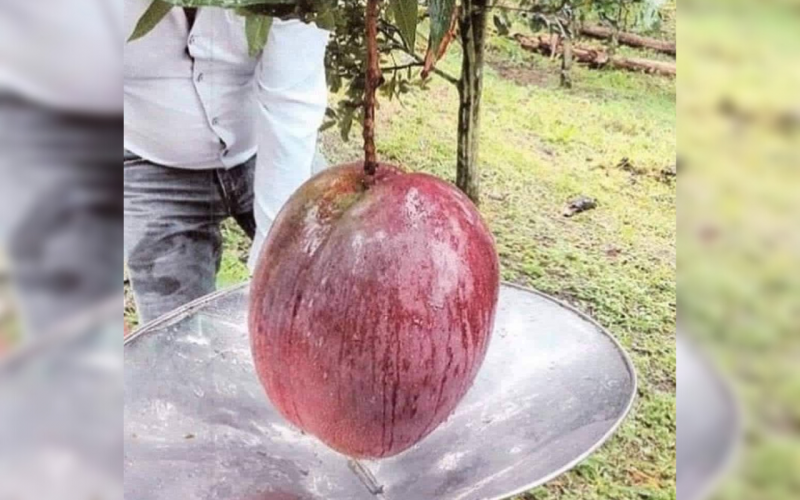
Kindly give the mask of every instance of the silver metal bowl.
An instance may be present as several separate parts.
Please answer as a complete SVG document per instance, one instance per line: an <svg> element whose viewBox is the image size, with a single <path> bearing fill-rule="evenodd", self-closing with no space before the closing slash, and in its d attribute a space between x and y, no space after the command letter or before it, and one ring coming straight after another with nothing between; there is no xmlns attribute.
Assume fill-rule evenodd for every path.
<svg viewBox="0 0 800 500"><path fill-rule="evenodd" d="M468 500L503 499L536 487L577 465L612 435L630 409L636 392L636 378L630 359L615 340L593 321L575 310L535 291L503 284L492 343L475 384L449 420L418 445L396 457L378 461L353 461L325 447L322 443L292 427L273 409L256 377L251 359L246 321L248 286L242 286L203 298L135 332L125 344L124 484L126 500L357 500L361 499L410 500Z"/></svg>
<svg viewBox="0 0 800 500"><path fill-rule="evenodd" d="M121 462L123 442L121 431L120 410L123 405L122 318L120 314L121 296L110 298L63 319L56 328L40 336L30 337L0 361L0 499L81 500L92 498L114 500L123 498L123 474Z"/></svg>

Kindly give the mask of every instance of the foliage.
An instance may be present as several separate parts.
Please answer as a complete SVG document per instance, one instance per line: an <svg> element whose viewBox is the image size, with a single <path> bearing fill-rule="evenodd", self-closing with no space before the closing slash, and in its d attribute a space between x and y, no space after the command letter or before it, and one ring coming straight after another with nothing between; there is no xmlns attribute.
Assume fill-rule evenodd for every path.
<svg viewBox="0 0 800 500"><path fill-rule="evenodd" d="M507 34L511 26L515 21L525 25L532 31L536 32L544 29L557 34L571 36L571 24L572 20L582 22L592 19L609 25L615 29L623 31L636 27L642 30L650 30L661 22L661 8L667 0L518 0L509 5L501 1L494 6L494 23L501 35Z"/></svg>
<svg viewBox="0 0 800 500"><path fill-rule="evenodd" d="M551 36L563 40L560 71L562 87L571 88L572 84L571 70L573 40L579 30L578 25L590 20L611 26L612 35L607 51L612 54L617 50L619 33L628 30L634 24L642 30L650 30L661 21L661 9L667 0L517 0L517 7L498 3L493 7L495 11L493 21L498 33L502 36L508 36L513 25L522 24L534 33L546 30Z"/></svg>
<svg viewBox="0 0 800 500"><path fill-rule="evenodd" d="M169 13L173 6L163 0L154 0L139 20L132 33L128 41L132 41L142 37L148 33Z"/></svg>
<svg viewBox="0 0 800 500"><path fill-rule="evenodd" d="M272 17L260 15L247 16L245 30L249 48L249 54L252 58L262 51L265 46L272 23L273 19Z"/></svg>
<svg viewBox="0 0 800 500"><path fill-rule="evenodd" d="M364 33L365 27L364 16L366 0L154 0L135 28L131 41L146 35L174 7L214 7L232 9L246 18L246 32L251 56L256 56L266 45L272 18L288 19L293 18L315 23L321 28L331 31L332 35L326 56L326 68L329 87L333 93L344 92L345 98L338 101L336 108L328 109L325 128L338 123L343 137L347 138L354 121L360 120L364 89L365 47ZM442 41L447 38L457 0L427 0L423 6L417 0L390 0L382 3L378 42L385 82L380 91L390 99L401 96L416 87L425 87L426 83L416 70L424 65L425 60L417 44L418 24L426 17L429 29L428 46L429 59L437 59Z"/></svg>
<svg viewBox="0 0 800 500"><path fill-rule="evenodd" d="M623 31L636 27L642 30L648 30L661 21L660 9L666 0L586 0L584 15L596 14L600 19L614 28Z"/></svg>
<svg viewBox="0 0 800 500"><path fill-rule="evenodd" d="M364 2L360 0L340 0L336 15L336 23L326 54L326 69L329 88L335 94L343 94L343 98L338 100L335 108L329 108L323 130L338 123L343 138L347 139L354 121L362 121L362 108L365 84L365 53ZM390 15L384 8L379 26L378 42L384 76L387 82L381 89L382 94L391 99L407 93L414 87L424 86L424 81L417 76L415 70L421 66L422 60L412 46L408 44L409 35L403 36L400 28L385 19Z"/></svg>

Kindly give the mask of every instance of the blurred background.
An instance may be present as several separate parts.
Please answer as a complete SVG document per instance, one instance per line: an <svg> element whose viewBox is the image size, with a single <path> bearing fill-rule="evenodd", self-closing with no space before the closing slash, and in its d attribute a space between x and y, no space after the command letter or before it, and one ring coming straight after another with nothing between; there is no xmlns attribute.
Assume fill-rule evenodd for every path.
<svg viewBox="0 0 800 500"><path fill-rule="evenodd" d="M720 499L788 499L800 496L800 237L797 230L800 219L800 45L800 1L681 1L679 27L682 56L679 60L678 144L680 170L678 224L679 244L679 310L682 329L717 367L729 383L743 411L743 441L731 472L717 490Z"/></svg>

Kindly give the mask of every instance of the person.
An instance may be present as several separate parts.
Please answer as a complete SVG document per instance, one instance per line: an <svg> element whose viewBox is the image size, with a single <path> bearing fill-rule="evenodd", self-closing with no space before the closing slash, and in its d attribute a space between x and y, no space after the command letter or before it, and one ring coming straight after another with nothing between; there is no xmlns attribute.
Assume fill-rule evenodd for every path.
<svg viewBox="0 0 800 500"><path fill-rule="evenodd" d="M74 0L42 0L5 2L0 10L0 252L7 261L11 292L5 295L14 303L13 314L19 329L14 335L23 343L47 339L76 318L88 315L102 303L122 303L119 270L123 263L123 225L122 174L119 167L123 131L122 76L122 1Z"/></svg>
<svg viewBox="0 0 800 500"><path fill-rule="evenodd" d="M125 45L124 70L124 191L125 247L127 266L140 321L146 323L192 300L212 292L221 261L222 243L220 224L231 216L254 241L250 261L251 268L272 222L289 195L325 163L317 153L317 136L327 105L324 59L329 32L297 20L273 20L265 48L255 57L249 56L244 18L229 10L214 8L173 8L149 34ZM126 32L130 33L151 0L130 0L125 15Z"/></svg>

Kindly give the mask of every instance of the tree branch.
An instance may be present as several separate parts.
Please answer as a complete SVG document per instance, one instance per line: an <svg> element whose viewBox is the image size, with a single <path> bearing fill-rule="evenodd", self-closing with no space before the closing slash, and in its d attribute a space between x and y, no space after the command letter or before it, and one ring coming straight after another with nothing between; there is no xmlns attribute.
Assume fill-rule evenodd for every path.
<svg viewBox="0 0 800 500"><path fill-rule="evenodd" d="M460 84L460 79L453 76L438 68L434 67L432 70L433 73L454 85L457 86ZM415 54L410 54L416 61L422 65L424 65L424 60L420 57Z"/></svg>
<svg viewBox="0 0 800 500"><path fill-rule="evenodd" d="M390 40L394 43L389 46L389 50L397 50L402 52L412 58L419 64L413 64L412 67L419 65L420 66L424 65L424 59L422 58L412 51L411 52L403 41L396 38L394 34L399 34L397 28L382 21L379 26L379 31L385 35ZM460 80L444 71L434 67L432 72L454 86L459 86Z"/></svg>
<svg viewBox="0 0 800 500"><path fill-rule="evenodd" d="M500 5L490 5L485 7L484 10L494 10L518 12L536 14L554 14L558 12L566 6L567 2L565 0L558 6L553 6L551 7L543 5L534 5L534 6L525 8L521 7L512 7Z"/></svg>
<svg viewBox="0 0 800 500"><path fill-rule="evenodd" d="M410 68L417 67L421 67L424 63L416 61L410 63L392 66L390 67L382 67L381 70L382 72L397 71Z"/></svg>
<svg viewBox="0 0 800 500"><path fill-rule="evenodd" d="M377 36L378 30L379 0L367 0L366 17L366 32L367 58L365 81L364 116L363 136L364 142L364 153L365 157L364 164L365 173L369 176L374 176L378 164L374 136L376 91L382 82L382 73L380 67Z"/></svg>

